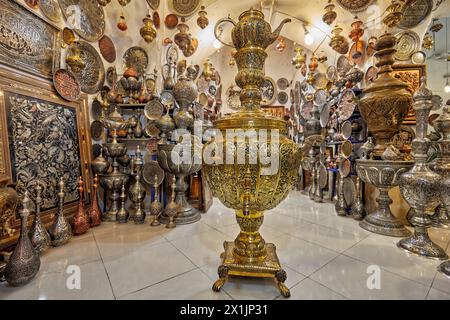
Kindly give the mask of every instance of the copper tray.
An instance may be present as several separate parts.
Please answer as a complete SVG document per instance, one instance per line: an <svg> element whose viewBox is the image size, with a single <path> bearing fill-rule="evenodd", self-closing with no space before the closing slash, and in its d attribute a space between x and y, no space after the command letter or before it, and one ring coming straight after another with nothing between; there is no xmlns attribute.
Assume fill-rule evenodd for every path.
<svg viewBox="0 0 450 320"><path fill-rule="evenodd" d="M80 97L81 92L80 85L76 78L70 71L63 69L59 69L54 73L53 78L53 82L56 90L60 96L66 100L71 101L77 101Z"/></svg>
<svg viewBox="0 0 450 320"><path fill-rule="evenodd" d="M324 164L321 163L319 166L319 187L322 189L326 187L328 182L328 172Z"/></svg>
<svg viewBox="0 0 450 320"><path fill-rule="evenodd" d="M113 63L116 59L116 50L114 44L111 39L107 36L103 35L98 42L100 52L105 60L110 63Z"/></svg>
<svg viewBox="0 0 450 320"><path fill-rule="evenodd" d="M42 12L44 15L46 17L53 22L58 23L61 21L62 13L61 15L61 10L57 0L40 0L39 3L39 7Z"/></svg>
<svg viewBox="0 0 450 320"><path fill-rule="evenodd" d="M90 42L98 41L103 35L105 30L105 17L103 7L95 0L58 0L63 14L67 22L68 21L72 21L73 9L75 7L79 9L80 18L75 20L79 21L79 25L70 26L80 37Z"/></svg>
<svg viewBox="0 0 450 320"><path fill-rule="evenodd" d="M420 50L420 46L421 42L420 38L417 33L411 30L406 30L401 32L396 35L397 43L396 47L397 51L395 54L395 59L402 61L408 61L414 53Z"/></svg>
<svg viewBox="0 0 450 320"><path fill-rule="evenodd" d="M103 130L103 126L102 122L96 120L91 123L90 132L91 130L91 138L94 140L100 140L102 136Z"/></svg>
<svg viewBox="0 0 450 320"><path fill-rule="evenodd" d="M80 58L85 62L85 67L78 73L74 73L81 86L81 91L82 91L88 94L94 94L98 92L103 86L105 79L105 72L102 60L100 56L94 47L88 43L84 41L79 41L76 45L80 51ZM71 53L70 52L71 48L69 48L67 54Z"/></svg>
<svg viewBox="0 0 450 320"><path fill-rule="evenodd" d="M158 12L156 11L154 11L153 14L153 23L156 29L159 29L160 28L161 20Z"/></svg>

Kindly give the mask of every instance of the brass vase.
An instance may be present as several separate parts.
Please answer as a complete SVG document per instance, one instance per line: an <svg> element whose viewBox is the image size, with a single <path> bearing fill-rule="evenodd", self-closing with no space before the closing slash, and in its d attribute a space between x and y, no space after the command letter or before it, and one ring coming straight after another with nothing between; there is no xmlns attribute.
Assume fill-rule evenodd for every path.
<svg viewBox="0 0 450 320"><path fill-rule="evenodd" d="M29 204L30 200L28 196L28 192L26 190L22 203L22 207L20 211L21 225L21 230L19 238L14 250L5 269L4 274L6 281L13 286L21 286L26 284L32 280L38 272L40 268L40 259L38 254L34 249L32 244L28 236L27 225L27 220L30 213L29 208Z"/></svg>
<svg viewBox="0 0 450 320"><path fill-rule="evenodd" d="M395 36L385 32L378 40L375 47L377 51L375 54L377 61L378 75L376 80L363 90L364 95L359 104L359 110L363 118L367 124L369 133L375 138L376 145L372 155L375 159L379 159L390 143L391 138L397 133L409 109L413 102L411 94L407 90L408 84L396 78L392 75L394 59L396 40Z"/></svg>
<svg viewBox="0 0 450 320"><path fill-rule="evenodd" d="M234 209L241 231L235 240L225 242L222 264L218 269L219 279L213 284L213 290L219 291L230 276L267 277L275 279L281 293L285 298L290 296L289 290L284 284L287 276L279 262L274 244L266 243L258 231L264 220L264 211L275 208L286 197L296 181L301 158L298 145L288 139L286 123L281 119L268 115L260 109L262 97L261 89L264 79L264 64L267 57L265 49L277 39L283 25L291 20L285 19L273 33L269 24L264 19L264 14L258 10L250 9L241 14L237 23L229 18L219 20L214 32L220 42L218 30L222 22L229 22L233 24L232 37L233 44L223 43L236 49L235 59L239 71L235 79L238 86L242 89L240 93L241 109L236 113L222 117L214 122L214 127L222 132L205 146L205 150L222 150L225 155L227 148L241 151L233 152L234 158L223 159L223 162L204 163L206 175L213 194L226 206ZM267 133L266 146L278 160L278 165L275 170L267 170L258 157L256 164L249 161L251 150L248 140L240 141L236 137L232 139L225 134L228 129L235 130L252 130L258 134ZM238 155L244 157L245 161L238 161ZM278 139L273 134L279 134Z"/></svg>
<svg viewBox="0 0 450 320"><path fill-rule="evenodd" d="M59 205L55 220L52 226L49 231L51 238L52 242L52 246L58 247L63 245L67 243L72 237L72 229L70 225L66 219L64 215L64 202L65 194L64 189L65 185L62 177L59 183L59 190L58 194L59 200Z"/></svg>
<svg viewBox="0 0 450 320"><path fill-rule="evenodd" d="M101 211L98 203L97 194L99 183L98 175L96 174L94 178L92 198L92 200L93 198L91 207L87 210L87 215L89 219L90 227L95 227L101 224Z"/></svg>

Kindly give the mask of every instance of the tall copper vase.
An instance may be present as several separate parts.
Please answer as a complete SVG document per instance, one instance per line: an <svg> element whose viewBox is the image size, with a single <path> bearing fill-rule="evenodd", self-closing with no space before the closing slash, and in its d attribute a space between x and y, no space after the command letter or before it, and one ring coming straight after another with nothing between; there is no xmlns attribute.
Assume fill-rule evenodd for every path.
<svg viewBox="0 0 450 320"><path fill-rule="evenodd" d="M6 281L13 286L21 286L26 284L34 278L40 269L40 259L38 254L34 249L32 244L28 236L27 227L27 220L30 213L29 208L29 204L30 200L28 196L28 192L26 192L22 203L22 207L20 211L21 225L21 230L19 239L6 267L4 273Z"/></svg>
<svg viewBox="0 0 450 320"><path fill-rule="evenodd" d="M90 227L95 227L101 224L101 211L98 203L97 194L99 183L98 175L96 173L94 180L93 187L92 200L92 204L90 208L88 209L87 213L90 225Z"/></svg>
<svg viewBox="0 0 450 320"><path fill-rule="evenodd" d="M87 217L84 206L83 193L84 190L82 177L80 176L78 183L79 199L78 208L77 212L74 216L72 222L73 234L76 235L81 235L85 233L89 230L90 227L88 215Z"/></svg>

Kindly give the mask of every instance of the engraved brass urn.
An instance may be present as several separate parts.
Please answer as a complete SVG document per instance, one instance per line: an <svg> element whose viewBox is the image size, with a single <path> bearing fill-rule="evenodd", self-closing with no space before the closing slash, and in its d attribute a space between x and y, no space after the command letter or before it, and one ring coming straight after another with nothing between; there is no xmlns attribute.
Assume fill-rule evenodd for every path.
<svg viewBox="0 0 450 320"><path fill-rule="evenodd" d="M284 297L290 297L289 289L284 285L286 274L279 262L274 244L266 243L258 231L264 220L264 211L275 208L286 197L296 181L300 158L300 151L297 145L286 136L287 130L284 120L266 114L260 109L261 99L261 88L265 75L263 70L266 57L265 49L278 38L282 26L291 20L285 19L273 33L269 24L264 19L263 13L257 10L251 9L241 14L237 23L228 18L220 20L216 25L215 32L217 39L219 24L226 22L233 23L232 37L233 45L223 43L236 49L235 58L239 71L235 79L237 84L242 90L240 94L241 108L238 112L224 117L214 122L216 132L214 139L204 147L204 155L208 156L208 150L217 150L211 153L213 162L204 158L204 166L209 184L215 196L228 207L235 210L236 218L241 230L234 242L228 241L224 243L225 251L222 255L222 263L218 270L219 278L213 286L213 290L219 291L225 283L229 275L239 276L275 278L279 289ZM226 133L230 130L240 130L247 133L254 132L259 138L257 145L250 143L249 138L231 137ZM278 160L275 169L271 167L272 161L268 164L262 161L261 154L268 150L272 159ZM231 151L233 156L221 159L220 153L226 154ZM262 137L267 132L266 140Z"/></svg>
<svg viewBox="0 0 450 320"><path fill-rule="evenodd" d="M376 65L379 69L377 79L373 82L363 91L364 95L360 101L359 108L360 112L368 127L369 132L375 139L376 145L373 152L373 158L379 159L387 147L391 139L398 131L413 102L411 94L407 90L408 84L396 78L392 75L394 59L396 39L393 35L386 33L378 39L375 48L377 51L375 54L377 61Z"/></svg>

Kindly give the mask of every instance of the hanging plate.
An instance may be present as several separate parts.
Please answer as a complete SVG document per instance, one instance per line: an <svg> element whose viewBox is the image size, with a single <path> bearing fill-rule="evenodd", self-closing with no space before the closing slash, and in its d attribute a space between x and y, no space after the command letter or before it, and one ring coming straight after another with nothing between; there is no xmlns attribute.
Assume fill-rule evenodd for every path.
<svg viewBox="0 0 450 320"><path fill-rule="evenodd" d="M288 101L288 94L286 92L282 91L278 93L278 97L277 98L279 103L283 105L287 103Z"/></svg>
<svg viewBox="0 0 450 320"><path fill-rule="evenodd" d="M327 93L325 90L321 89L319 90L317 90L314 95L314 103L319 106L323 106L327 101Z"/></svg>
<svg viewBox="0 0 450 320"><path fill-rule="evenodd" d="M350 121L344 121L342 124L341 129L341 133L344 139L349 139L352 133L352 125Z"/></svg>
<svg viewBox="0 0 450 320"><path fill-rule="evenodd" d="M366 10L375 0L336 0L337 3L344 9L352 13L358 13Z"/></svg>
<svg viewBox="0 0 450 320"><path fill-rule="evenodd" d="M408 61L414 53L420 50L420 46L421 40L417 33L413 31L409 30L404 30L406 31L401 32L396 35L397 43L396 47L397 51L395 54L395 59L402 61Z"/></svg>
<svg viewBox="0 0 450 320"><path fill-rule="evenodd" d="M322 73L316 73L314 76L312 86L317 90L324 89L326 88L328 84L328 80L326 74Z"/></svg>
<svg viewBox="0 0 450 320"><path fill-rule="evenodd" d="M123 58L123 63L126 68L132 68L136 70L140 76L144 74L145 74L145 70L147 69L149 60L146 52L144 48L137 46L133 46L135 47L131 47L124 53Z"/></svg>
<svg viewBox="0 0 450 320"><path fill-rule="evenodd" d="M146 125L145 130L146 135L151 138L155 138L155 139L159 138L160 131L156 126L154 123L149 121Z"/></svg>
<svg viewBox="0 0 450 320"><path fill-rule="evenodd" d="M155 99L147 103L144 108L144 113L147 118L147 119L152 121L157 120L162 116L164 109L164 108L163 104L159 101Z"/></svg>
<svg viewBox="0 0 450 320"><path fill-rule="evenodd" d="M229 87L226 93L227 104L229 108L233 110L237 110L239 109L241 105L240 98L240 93L241 89L238 87L233 85Z"/></svg>
<svg viewBox="0 0 450 320"><path fill-rule="evenodd" d="M112 63L116 60L116 50L114 45L112 41L108 36L104 35L99 39L98 43L100 52L103 57L107 62Z"/></svg>
<svg viewBox="0 0 450 320"><path fill-rule="evenodd" d="M328 182L328 173L327 169L323 163L320 163L319 168L319 187L322 189L326 187Z"/></svg>
<svg viewBox="0 0 450 320"><path fill-rule="evenodd" d="M338 75L337 72L337 68L334 66L329 66L327 69L327 70L326 74L329 81L334 82L336 80L337 80Z"/></svg>
<svg viewBox="0 0 450 320"><path fill-rule="evenodd" d="M150 161L145 163L142 168L142 176L145 183L153 187L156 183L158 186L163 182L165 174L164 171L159 165L157 161L152 160Z"/></svg>
<svg viewBox="0 0 450 320"><path fill-rule="evenodd" d="M275 100L277 95L275 81L271 78L266 76L261 86L262 95L262 99L261 104L264 106L271 105Z"/></svg>
<svg viewBox="0 0 450 320"><path fill-rule="evenodd" d="M53 82L56 90L63 99L70 101L77 101L80 97L81 92L80 85L76 78L70 71L63 69L59 69L54 73L53 78Z"/></svg>
<svg viewBox="0 0 450 320"><path fill-rule="evenodd" d="M90 132L91 130L91 138L94 140L100 140L103 132L103 126L102 122L96 120L91 123Z"/></svg>
<svg viewBox="0 0 450 320"><path fill-rule="evenodd" d="M342 177L346 177L350 174L351 170L351 161L348 159L341 159L340 163L339 164L339 171Z"/></svg>
<svg viewBox="0 0 450 320"><path fill-rule="evenodd" d="M149 5L152 10L157 10L160 4L160 0L147 0L148 5Z"/></svg>
<svg viewBox="0 0 450 320"><path fill-rule="evenodd" d="M311 113L314 106L313 102L311 101L305 101L301 108L301 116L307 120L309 120L311 117Z"/></svg>
<svg viewBox="0 0 450 320"><path fill-rule="evenodd" d="M100 117L102 112L102 107L100 101L96 98L94 98L94 99L91 106L91 113L93 117L94 120L99 120Z"/></svg>
<svg viewBox="0 0 450 320"><path fill-rule="evenodd" d="M366 84L369 84L376 80L378 71L377 67L371 66L366 70L365 78Z"/></svg>
<svg viewBox="0 0 450 320"><path fill-rule="evenodd" d="M281 78L277 80L277 85L279 90L286 90L289 86L289 81L285 78Z"/></svg>
<svg viewBox="0 0 450 320"><path fill-rule="evenodd" d="M433 0L416 0L414 4L404 5L402 11L403 17L399 24L399 28L406 29L410 29L415 27L424 21L430 14L433 8Z"/></svg>
<svg viewBox="0 0 450 320"><path fill-rule="evenodd" d="M352 153L353 147L352 143L348 140L347 140L343 142L341 146L341 154L344 158L348 158L350 157Z"/></svg>
<svg viewBox="0 0 450 320"><path fill-rule="evenodd" d="M342 122L350 118L350 117L353 113L356 106L356 97L352 89L346 89L342 94L341 99L338 105L339 121L340 122Z"/></svg>
<svg viewBox="0 0 450 320"><path fill-rule="evenodd" d="M426 53L422 51L417 51L411 56L411 60L413 64L424 64L426 60Z"/></svg>
<svg viewBox="0 0 450 320"><path fill-rule="evenodd" d="M165 90L161 92L160 97L161 103L165 106L173 105L175 100L174 96L171 90Z"/></svg>
<svg viewBox="0 0 450 320"><path fill-rule="evenodd" d="M352 206L355 199L356 192L356 188L352 178L350 177L348 177L344 179L343 184L343 192L345 201L348 207L350 207Z"/></svg>
<svg viewBox="0 0 450 320"><path fill-rule="evenodd" d="M204 92L204 93L208 92L209 88L209 81L208 81L202 76L200 76L197 81L196 83L197 85L198 92Z"/></svg>
<svg viewBox="0 0 450 320"><path fill-rule="evenodd" d="M200 5L200 0L170 0L169 3L170 9L178 15L181 16L189 16L195 13L198 9Z"/></svg>
<svg viewBox="0 0 450 320"><path fill-rule="evenodd" d="M337 63L337 70L338 74L340 77L344 77L350 70L352 66L351 65L347 57L348 56L342 55L338 58Z"/></svg>
<svg viewBox="0 0 450 320"><path fill-rule="evenodd" d="M88 43L84 41L79 41L76 45L80 52L80 56L84 63L85 63L85 67L79 72L74 74L81 86L81 91L88 94L94 94L98 92L103 86L105 79L105 71L102 60L100 56L94 47ZM69 48L66 55L70 54L71 48Z"/></svg>
<svg viewBox="0 0 450 320"><path fill-rule="evenodd" d="M166 62L168 62L177 63L179 58L179 51L176 45L170 45L169 46L166 51Z"/></svg>
<svg viewBox="0 0 450 320"><path fill-rule="evenodd" d="M44 15L46 17L53 22L58 23L61 21L61 10L57 0L40 0L39 3L39 7L42 12Z"/></svg>
<svg viewBox="0 0 450 320"><path fill-rule="evenodd" d="M70 28L71 28L82 38L90 42L98 41L103 36L105 29L105 17L103 7L99 4L97 0L58 0L63 14ZM79 17L74 16L79 14Z"/></svg>
<svg viewBox="0 0 450 320"><path fill-rule="evenodd" d="M329 121L330 115L330 107L329 105L325 105L322 110L320 114L320 122L322 127L325 128L327 125Z"/></svg>

